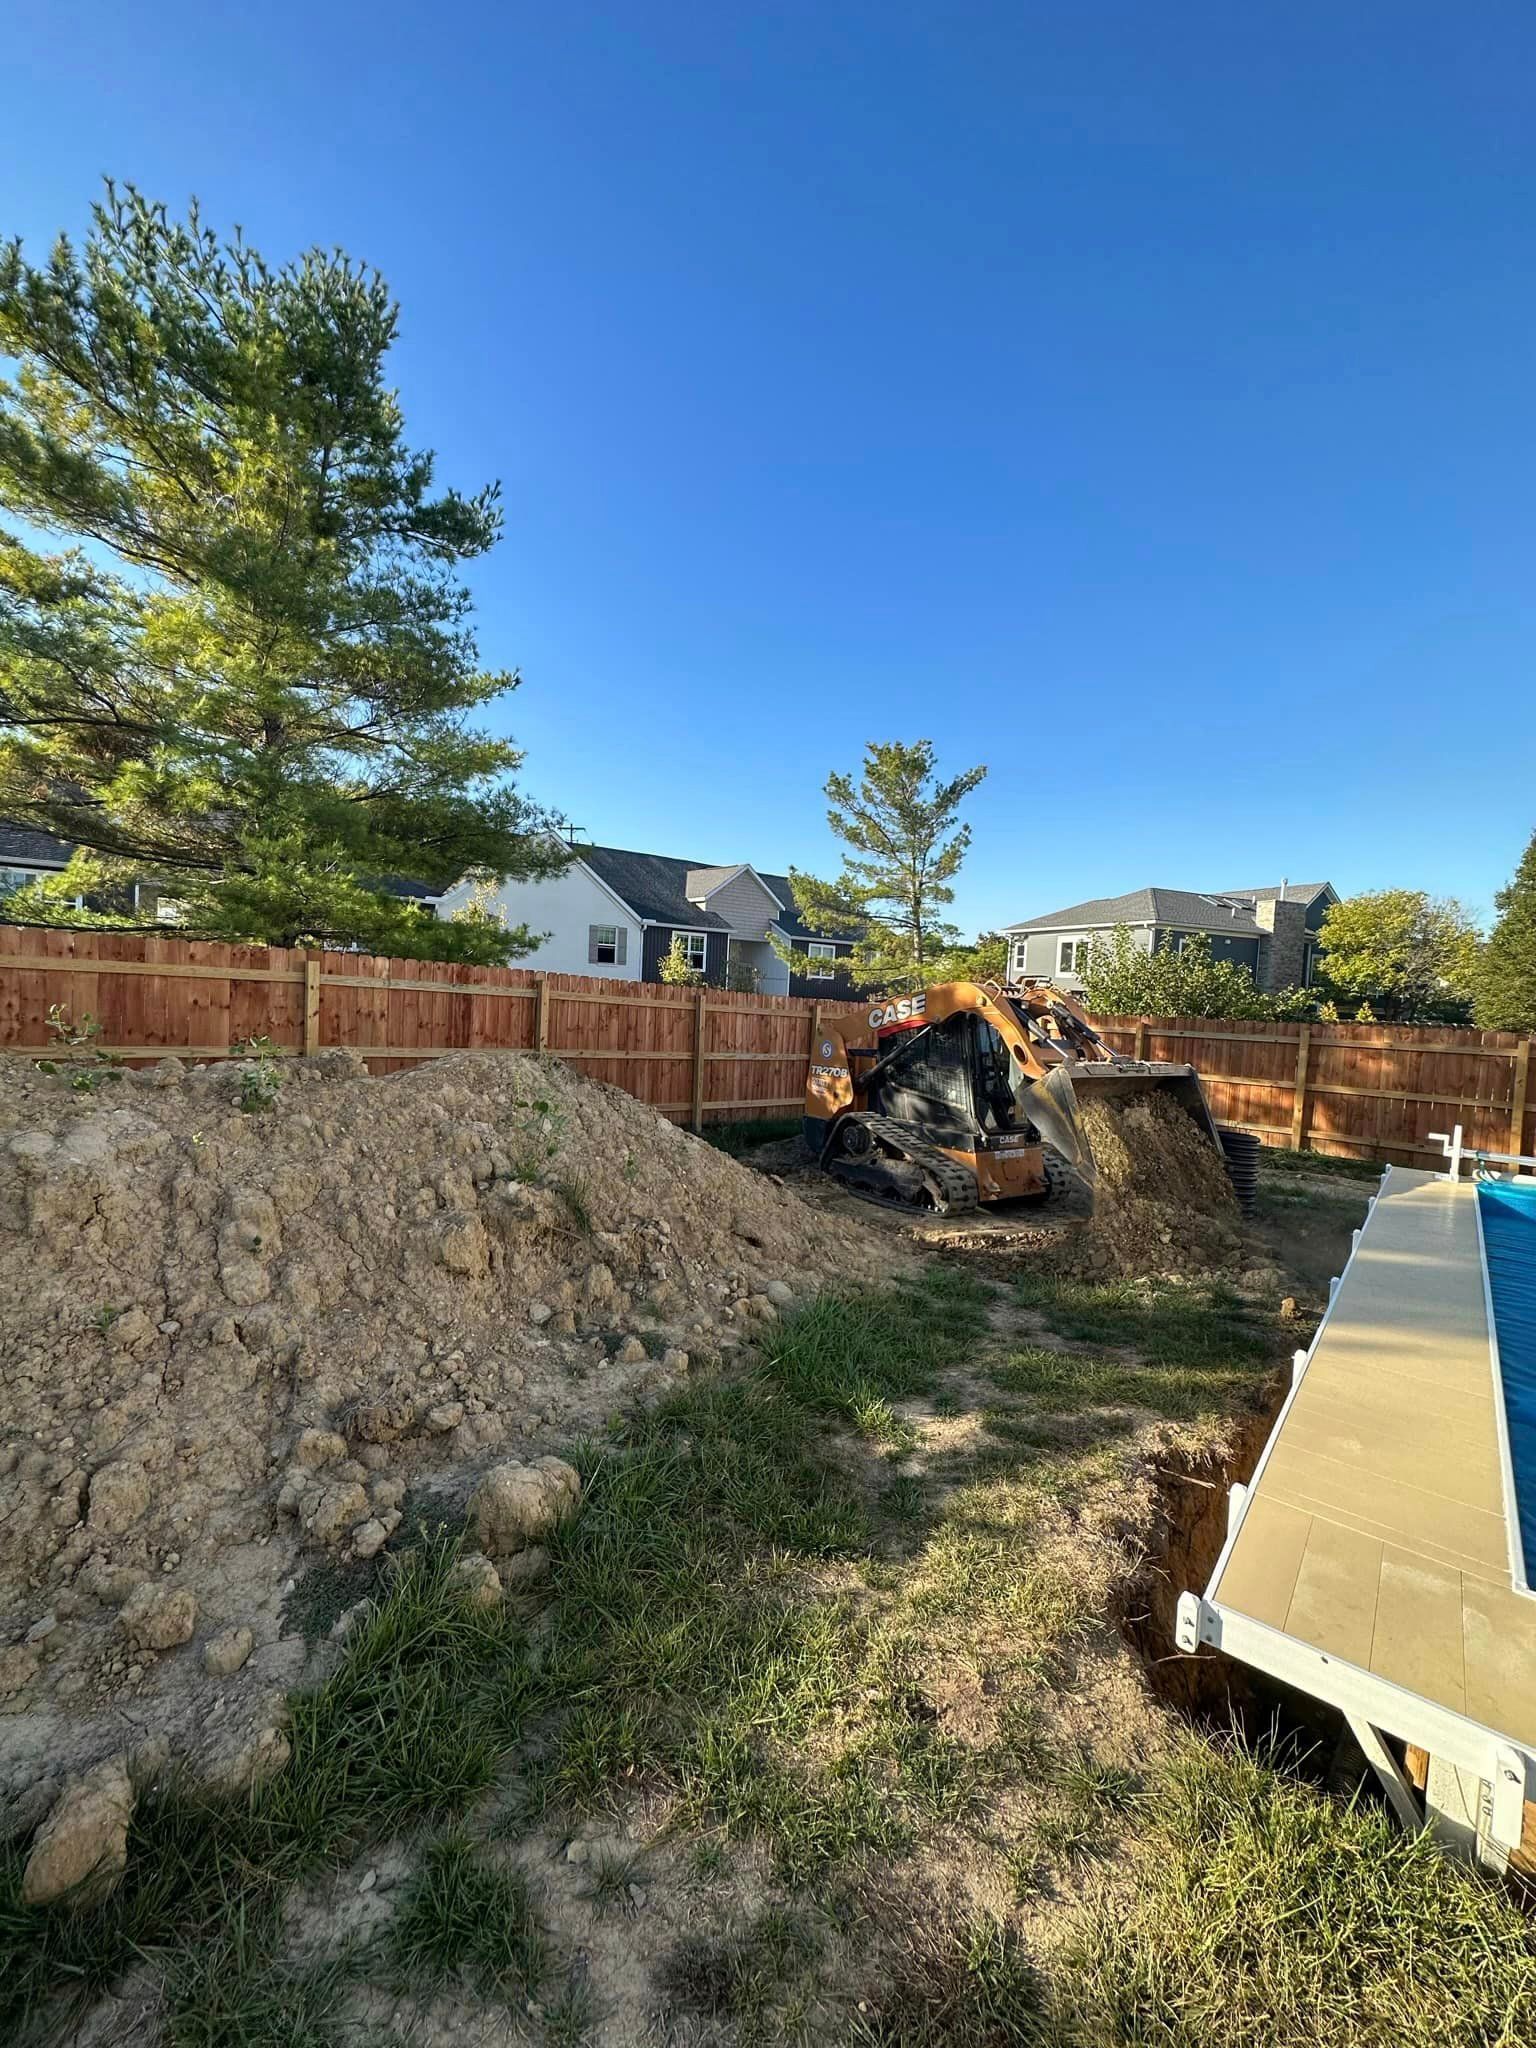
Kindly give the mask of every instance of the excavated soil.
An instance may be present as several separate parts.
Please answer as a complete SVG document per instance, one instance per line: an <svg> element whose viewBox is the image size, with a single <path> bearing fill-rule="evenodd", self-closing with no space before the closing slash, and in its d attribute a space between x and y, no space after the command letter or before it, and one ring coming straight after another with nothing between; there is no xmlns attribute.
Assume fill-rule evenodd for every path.
<svg viewBox="0 0 1536 2048"><path fill-rule="evenodd" d="M213 1782L237 1786L281 1750L281 1699L307 1662L304 1636L285 1619L285 1599L308 1564L367 1558L396 1526L410 1488L461 1499L486 1463L551 1451L827 1286L879 1281L904 1266L907 1249L855 1219L831 1219L621 1093L530 1055L460 1056L375 1080L347 1053L283 1063L276 1102L242 1114L238 1068L183 1069L175 1060L81 1091L14 1061L0 1071L0 1835L43 1812L64 1773L125 1749L152 1763L176 1754Z"/></svg>
<svg viewBox="0 0 1536 2048"><path fill-rule="evenodd" d="M1091 1277L1161 1273L1205 1273L1241 1264L1243 1256L1241 1213L1226 1173L1223 1156L1196 1122L1168 1094L1151 1094L1083 1104L1081 1118L1097 1169L1091 1219L1054 1248L1052 1261L1062 1270Z"/></svg>

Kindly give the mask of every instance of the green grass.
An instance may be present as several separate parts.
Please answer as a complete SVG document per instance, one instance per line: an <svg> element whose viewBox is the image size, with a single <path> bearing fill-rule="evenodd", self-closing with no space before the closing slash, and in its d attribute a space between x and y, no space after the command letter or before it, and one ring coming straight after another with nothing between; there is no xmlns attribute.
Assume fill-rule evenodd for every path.
<svg viewBox="0 0 1536 2048"><path fill-rule="evenodd" d="M702 1136L706 1142L736 1158L742 1157L760 1146L800 1135L802 1120L798 1116L747 1121L711 1123L704 1126Z"/></svg>
<svg viewBox="0 0 1536 2048"><path fill-rule="evenodd" d="M640 1884L642 1872L637 1854L609 1850L599 1854L587 1868L587 1880L578 1895L600 1917L615 1913L627 1915L636 1910L629 1887Z"/></svg>
<svg viewBox="0 0 1536 2048"><path fill-rule="evenodd" d="M813 1971L821 1951L821 1938L805 1914L774 1906L727 1935L686 1935L659 1959L653 1973L654 1982L673 2009L732 2026L745 2048L760 2041L783 2041L794 2023L785 2006L794 2004L796 1992L813 1989Z"/></svg>
<svg viewBox="0 0 1536 2048"><path fill-rule="evenodd" d="M649 1778L670 1784L695 1826L765 1838L784 1869L803 1875L851 1855L904 1852L937 1800L958 1811L973 1797L947 1762L908 1729L883 1635L852 1593L811 1585L818 1569L868 1554L879 1534L859 1484L830 1454L821 1420L830 1415L886 1442L890 1426L873 1405L928 1388L946 1362L961 1359L980 1327L988 1290L942 1272L925 1285L816 1303L775 1330L755 1373L688 1387L586 1458L584 1513L554 1539L556 1599L547 1619L547 1688L565 1707L542 1771L542 1794L579 1810L603 1805L615 1785Z"/></svg>
<svg viewBox="0 0 1536 2048"><path fill-rule="evenodd" d="M485 1995L505 2001L520 2000L538 1991L550 1969L550 1943L531 1902L527 1880L521 1871L499 1868L487 1861L483 1850L457 1832L428 1844L408 1887L390 1931L390 1953L404 1987L441 1987L457 1979Z"/></svg>
<svg viewBox="0 0 1536 2048"><path fill-rule="evenodd" d="M430 1537L403 1561L385 1595L350 1633L339 1668L326 1684L291 1701L289 1766L245 1801L208 1802L172 1786L141 1799L130 1830L128 1871L108 1900L90 1910L27 1907L20 1899L21 1854L15 1845L0 1854L0 2038L19 2039L50 2022L49 1998L97 1995L142 1956L223 1944L217 1989L227 2008L222 2039L288 2042L261 2014L281 2013L288 1995L274 1974L282 1898L293 1885L343 1863L370 1840L458 1816L488 1789L523 1731L533 1686L521 1627L508 1613L473 1609L453 1596L446 1584L456 1548L442 1537ZM197 1983L185 1963L170 1975L173 2039L197 2041Z"/></svg>
<svg viewBox="0 0 1536 2048"><path fill-rule="evenodd" d="M1384 1170L1383 1162L1327 1154L1305 1149L1266 1148L1260 1152L1260 1171L1279 1174L1298 1173L1336 1175L1373 1183L1379 1182Z"/></svg>
<svg viewBox="0 0 1536 2048"><path fill-rule="evenodd" d="M1190 1737L1147 1795L1146 1825L1128 1876L1090 1916L1064 1962L1062 1982L1074 1986L1080 2039L1171 2048L1513 2048L1536 2038L1536 1928L1496 1886L1446 1860L1427 1835L1407 1836L1381 1808L1343 1808L1252 1755Z"/></svg>
<svg viewBox="0 0 1536 2048"><path fill-rule="evenodd" d="M1048 1988L1016 1932L994 1918L980 1915L957 1924L917 1919L906 1929L890 1975L865 2012L852 2014L849 2038L865 2048L1067 2048L1066 2039L1054 2030Z"/></svg>

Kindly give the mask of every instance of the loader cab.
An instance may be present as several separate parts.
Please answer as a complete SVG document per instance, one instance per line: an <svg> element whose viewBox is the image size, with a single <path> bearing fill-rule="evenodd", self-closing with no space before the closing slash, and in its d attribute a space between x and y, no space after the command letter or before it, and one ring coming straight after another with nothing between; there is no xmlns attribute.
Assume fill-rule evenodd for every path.
<svg viewBox="0 0 1536 2048"><path fill-rule="evenodd" d="M876 1085L870 1107L894 1118L928 1126L939 1143L952 1142L971 1150L979 1134L1018 1137L1034 1142L1033 1127L1017 1120L1013 1073L1007 1045L993 1025L977 1011L958 1011L911 1036L908 1046L897 1050Z"/></svg>

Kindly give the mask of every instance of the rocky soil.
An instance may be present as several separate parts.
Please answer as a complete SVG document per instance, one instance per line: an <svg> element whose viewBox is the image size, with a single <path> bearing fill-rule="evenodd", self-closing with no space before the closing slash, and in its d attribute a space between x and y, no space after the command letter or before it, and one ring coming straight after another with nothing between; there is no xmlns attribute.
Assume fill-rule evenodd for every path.
<svg viewBox="0 0 1536 2048"><path fill-rule="evenodd" d="M120 1758L139 1777L177 1756L210 1782L236 1786L285 1760L281 1699L306 1666L305 1638L284 1617L295 1579L314 1561L366 1560L388 1543L416 1491L463 1502L491 1467L525 1464L475 1497L485 1549L521 1501L567 1483L538 1457L752 1334L819 1288L885 1279L909 1256L889 1234L819 1212L613 1089L530 1055L460 1056L375 1080L347 1053L284 1062L275 1101L245 1114L239 1068L185 1069L174 1060L83 1089L13 1061L0 1072L0 1835L38 1821L82 1770ZM109 1805L121 1791L115 1766L88 1793Z"/></svg>

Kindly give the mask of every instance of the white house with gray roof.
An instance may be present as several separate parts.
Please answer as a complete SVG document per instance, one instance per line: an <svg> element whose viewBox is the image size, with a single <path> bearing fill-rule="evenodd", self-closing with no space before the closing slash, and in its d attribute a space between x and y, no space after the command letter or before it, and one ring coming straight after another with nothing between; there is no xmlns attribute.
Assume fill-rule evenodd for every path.
<svg viewBox="0 0 1536 2048"><path fill-rule="evenodd" d="M853 942L812 933L800 921L787 875L761 871L749 862L713 863L579 843L567 868L554 878L499 883L490 901L509 921L546 935L535 952L520 959L518 965L608 978L659 981L661 963L677 938L691 963L714 985L725 986L735 970L750 969L758 993L840 996L850 992L847 965ZM808 975L794 975L774 950L774 937L809 955L816 965ZM469 897L472 884L461 883L438 899L438 914L444 916Z"/></svg>
<svg viewBox="0 0 1536 2048"><path fill-rule="evenodd" d="M1208 936L1214 957L1247 966L1259 988L1268 991L1311 984L1315 971L1319 931L1329 906L1340 899L1330 882L1290 883L1202 892L1150 886L1115 896L1097 898L1005 926L1011 975L1048 977L1069 988L1078 987L1089 942L1125 925L1138 945L1150 952L1164 943L1180 949L1194 933Z"/></svg>

